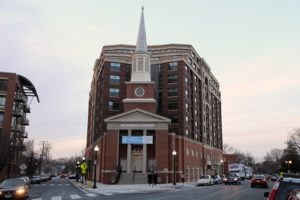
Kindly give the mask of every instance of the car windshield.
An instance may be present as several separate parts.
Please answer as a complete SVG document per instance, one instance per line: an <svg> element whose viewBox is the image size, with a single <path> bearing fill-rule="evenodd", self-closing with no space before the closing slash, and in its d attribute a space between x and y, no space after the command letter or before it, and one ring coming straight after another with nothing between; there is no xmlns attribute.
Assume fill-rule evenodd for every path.
<svg viewBox="0 0 300 200"><path fill-rule="evenodd" d="M4 188L8 188L13 187L20 186L24 185L24 180L20 179L6 179L8 180L4 180L1 184L0 187Z"/></svg>
<svg viewBox="0 0 300 200"><path fill-rule="evenodd" d="M278 200L287 199L287 198L292 191L296 189L299 189L300 185L300 183L290 182L288 182L282 181L279 186L277 193L276 198L275 200Z"/></svg>
<svg viewBox="0 0 300 200"><path fill-rule="evenodd" d="M201 176L200 179L208 179L210 177L206 176Z"/></svg>
<svg viewBox="0 0 300 200"><path fill-rule="evenodd" d="M255 179L264 179L264 176L262 175L258 175L253 178Z"/></svg>

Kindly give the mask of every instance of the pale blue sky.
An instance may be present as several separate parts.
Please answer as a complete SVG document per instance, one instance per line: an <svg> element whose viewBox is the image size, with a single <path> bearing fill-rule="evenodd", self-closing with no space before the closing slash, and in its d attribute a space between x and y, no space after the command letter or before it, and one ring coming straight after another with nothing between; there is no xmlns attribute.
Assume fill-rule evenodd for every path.
<svg viewBox="0 0 300 200"><path fill-rule="evenodd" d="M192 44L200 56L204 58L210 66L213 73L220 82L222 97L223 124L224 142L261 159L268 150L275 147L284 148L288 132L299 126L300 118L300 66L299 62L300 42L300 1L294 0L281 1L277 0L254 1L226 0L205 1L191 0L140 1L134 0L122 1L92 0L39 0L0 0L0 70L19 73L30 79L36 87L41 100L40 104L33 102L30 116L29 137L37 142L47 140L53 145L53 157L74 155L84 148L86 138L88 97L94 61L100 54L103 45L114 44L135 44L139 25L141 6L145 6L145 19L148 44L184 43Z"/></svg>

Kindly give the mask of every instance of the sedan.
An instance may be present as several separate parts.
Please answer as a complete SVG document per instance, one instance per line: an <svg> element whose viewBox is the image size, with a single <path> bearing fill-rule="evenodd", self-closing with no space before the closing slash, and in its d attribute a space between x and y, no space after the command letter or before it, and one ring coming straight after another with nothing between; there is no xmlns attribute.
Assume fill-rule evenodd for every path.
<svg viewBox="0 0 300 200"><path fill-rule="evenodd" d="M40 184L41 182L41 177L39 176L34 176L30 179L30 183L35 184L36 183Z"/></svg>
<svg viewBox="0 0 300 200"><path fill-rule="evenodd" d="M201 176L198 180L198 186L205 185L209 185L209 186L214 184L212 177L209 175L205 175Z"/></svg>
<svg viewBox="0 0 300 200"><path fill-rule="evenodd" d="M7 179L3 181L0 185L0 199L4 199L8 198L13 199L26 199L28 196L29 191L28 186L23 179L17 178L13 179Z"/></svg>
<svg viewBox="0 0 300 200"><path fill-rule="evenodd" d="M251 187L257 187L257 186L261 187L268 188L268 182L265 176L263 175L254 175L251 181Z"/></svg>

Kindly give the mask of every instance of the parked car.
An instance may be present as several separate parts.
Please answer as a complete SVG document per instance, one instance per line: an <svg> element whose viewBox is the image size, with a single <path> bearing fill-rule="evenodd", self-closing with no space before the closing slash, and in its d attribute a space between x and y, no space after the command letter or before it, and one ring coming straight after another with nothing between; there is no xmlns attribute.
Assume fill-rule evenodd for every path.
<svg viewBox="0 0 300 200"><path fill-rule="evenodd" d="M239 176L236 174L232 174L230 175L225 179L224 180L224 184L226 185L235 184L239 184L239 185L241 184L241 180L240 176Z"/></svg>
<svg viewBox="0 0 300 200"><path fill-rule="evenodd" d="M76 179L76 174L70 174L68 178L71 179Z"/></svg>
<svg viewBox="0 0 300 200"><path fill-rule="evenodd" d="M278 177L277 175L271 175L271 178L270 176L271 181L275 181L279 178Z"/></svg>
<svg viewBox="0 0 300 200"><path fill-rule="evenodd" d="M24 179L19 178L15 178L13 179L5 179L0 185L0 199L26 199L28 196L29 191L29 187L24 180Z"/></svg>
<svg viewBox="0 0 300 200"><path fill-rule="evenodd" d="M268 197L268 200L280 200L282 199L287 200L285 199L291 200L289 199L293 200L292 196L298 194L299 197L300 193L299 195L300 181L300 176L298 175L293 175L287 174L277 180L272 189L270 192L265 192L263 196Z"/></svg>
<svg viewBox="0 0 300 200"><path fill-rule="evenodd" d="M198 186L205 185L213 185L214 183L212 177L209 175L202 175L198 180Z"/></svg>
<svg viewBox="0 0 300 200"><path fill-rule="evenodd" d="M251 181L251 187L256 187L258 186L268 188L268 182L265 176L266 175L254 175Z"/></svg>
<svg viewBox="0 0 300 200"><path fill-rule="evenodd" d="M24 180L27 186L30 187L30 181L29 177L25 176L21 176L23 177L19 177L19 178Z"/></svg>
<svg viewBox="0 0 300 200"><path fill-rule="evenodd" d="M213 178L214 185L215 184L222 184L223 182L222 177L221 179L220 175L215 175Z"/></svg>
<svg viewBox="0 0 300 200"><path fill-rule="evenodd" d="M41 177L39 176L32 176L30 179L30 183L35 184L35 183L40 184L41 182Z"/></svg>

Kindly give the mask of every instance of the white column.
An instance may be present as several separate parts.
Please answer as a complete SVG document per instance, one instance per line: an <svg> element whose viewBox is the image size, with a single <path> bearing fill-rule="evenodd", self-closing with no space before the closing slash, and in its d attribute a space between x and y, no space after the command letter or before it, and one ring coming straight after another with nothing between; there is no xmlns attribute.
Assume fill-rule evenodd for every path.
<svg viewBox="0 0 300 200"><path fill-rule="evenodd" d="M147 144L143 144L143 173L146 173L147 171ZM143 130L143 136L147 136L147 130Z"/></svg>
<svg viewBox="0 0 300 200"><path fill-rule="evenodd" d="M131 171L131 144L127 144L127 173L130 173ZM128 136L131 136L131 130L128 130Z"/></svg>

